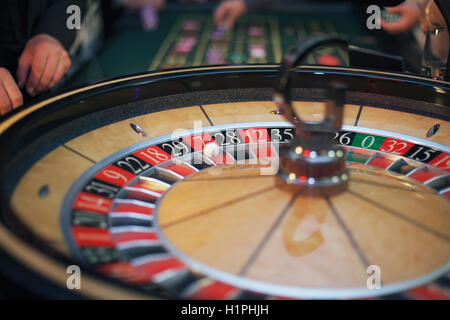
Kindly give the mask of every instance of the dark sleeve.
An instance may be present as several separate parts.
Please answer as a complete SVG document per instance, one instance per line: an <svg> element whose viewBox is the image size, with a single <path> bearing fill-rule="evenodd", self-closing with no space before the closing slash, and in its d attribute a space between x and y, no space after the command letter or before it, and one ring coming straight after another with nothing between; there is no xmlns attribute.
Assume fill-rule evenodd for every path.
<svg viewBox="0 0 450 320"><path fill-rule="evenodd" d="M273 0L245 0L246 6L248 10L251 10L260 8L270 4L271 3L276 2Z"/></svg>
<svg viewBox="0 0 450 320"><path fill-rule="evenodd" d="M363 2L367 5L377 5L381 7L392 7L397 6L404 2L406 0L364 0Z"/></svg>
<svg viewBox="0 0 450 320"><path fill-rule="evenodd" d="M65 49L68 51L76 37L77 29L71 30L66 27L66 22L70 15L67 12L67 8L71 5L76 5L80 7L81 11L81 21L83 21L84 14L87 12L87 0L53 0L48 2L47 7L42 15L39 19L33 31L33 35L44 33L52 36L59 40Z"/></svg>

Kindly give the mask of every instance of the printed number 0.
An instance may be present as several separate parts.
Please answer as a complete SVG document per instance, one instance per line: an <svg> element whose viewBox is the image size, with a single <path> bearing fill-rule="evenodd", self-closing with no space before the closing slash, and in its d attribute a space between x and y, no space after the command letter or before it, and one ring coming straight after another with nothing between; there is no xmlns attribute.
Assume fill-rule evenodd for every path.
<svg viewBox="0 0 450 320"><path fill-rule="evenodd" d="M339 138L339 143L343 145L347 145L350 144L351 140L350 137L347 136L352 133L348 132L346 133L345 133L341 136ZM345 142L344 140L345 138Z"/></svg>
<svg viewBox="0 0 450 320"><path fill-rule="evenodd" d="M108 177L112 179L118 179L123 181L125 185L127 182L128 184L128 179L123 175L111 170L106 170L102 173L107 177Z"/></svg>
<svg viewBox="0 0 450 320"><path fill-rule="evenodd" d="M392 140L390 140L386 142L389 148L384 148L381 150L380 151L396 154L400 155L404 152L402 152L406 147L407 149L408 144L404 142L400 141ZM393 149L397 148L396 149L396 150Z"/></svg>

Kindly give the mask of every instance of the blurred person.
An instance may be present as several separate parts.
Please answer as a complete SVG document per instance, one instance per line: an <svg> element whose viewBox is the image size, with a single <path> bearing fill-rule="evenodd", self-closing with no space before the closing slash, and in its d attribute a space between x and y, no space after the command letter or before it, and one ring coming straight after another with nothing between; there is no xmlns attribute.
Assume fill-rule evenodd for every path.
<svg viewBox="0 0 450 320"><path fill-rule="evenodd" d="M381 19L381 27L388 32L393 34L407 32L412 28L418 41L424 49L422 64L422 73L437 79L441 79L444 77L445 67L448 58L449 48L449 37L445 19L435 1L429 0L408 0L407 2L398 6L387 9L387 11L399 15L398 20L389 22ZM420 25L420 29L415 27Z"/></svg>
<svg viewBox="0 0 450 320"><path fill-rule="evenodd" d="M427 76L434 78L433 79L448 80L450 79L449 52L449 34L446 20L436 2L430 1L425 5L423 14L421 15L420 24L422 30L425 34L425 40L422 63L422 73ZM450 10L450 3L442 1L440 4L442 6L441 10Z"/></svg>
<svg viewBox="0 0 450 320"><path fill-rule="evenodd" d="M242 15L246 12L257 9L262 8L272 3L278 2L274 0L223 0L219 6L215 9L214 14L214 21L217 27L221 27L225 29L229 29L233 27L236 20ZM376 4L382 6L395 6L403 2L405 0L354 0L358 4L364 3L371 4Z"/></svg>

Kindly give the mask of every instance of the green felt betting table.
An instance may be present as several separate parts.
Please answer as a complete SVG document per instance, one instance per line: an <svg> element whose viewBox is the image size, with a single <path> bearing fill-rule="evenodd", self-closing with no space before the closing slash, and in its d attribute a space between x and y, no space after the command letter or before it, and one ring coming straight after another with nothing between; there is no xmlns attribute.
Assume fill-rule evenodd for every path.
<svg viewBox="0 0 450 320"><path fill-rule="evenodd" d="M352 45L392 54L395 48L413 51L413 42L386 41L384 31L367 29L363 11L316 1L316 7L304 6L300 10L258 11L242 16L231 31L217 30L213 24L213 7L169 6L160 14L159 27L153 31L142 31L138 15L124 14L98 53L66 81L64 90L24 107L20 107L0 118L0 277L40 298L148 299L376 299L450 299L450 272L450 84L404 72L359 66L344 47L317 47L295 68L289 62L298 60L288 48L312 35L337 34ZM80 290L74 290L77 279L71 276L78 265L81 272ZM343 43L336 37L319 37Z"/></svg>

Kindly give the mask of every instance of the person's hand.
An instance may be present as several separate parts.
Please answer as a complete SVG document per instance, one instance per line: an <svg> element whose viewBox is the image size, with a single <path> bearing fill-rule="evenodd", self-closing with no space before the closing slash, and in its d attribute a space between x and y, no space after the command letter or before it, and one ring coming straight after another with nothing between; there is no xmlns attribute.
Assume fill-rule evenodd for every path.
<svg viewBox="0 0 450 320"><path fill-rule="evenodd" d="M0 68L0 114L2 115L10 111L14 108L20 107L23 103L23 99L22 94L17 85L14 79L8 70L4 68Z"/></svg>
<svg viewBox="0 0 450 320"><path fill-rule="evenodd" d="M402 4L395 7L387 7L386 10L391 13L398 14L400 18L394 22L388 22L382 19L381 20L381 27L390 33L399 33L406 32L414 26L420 22L421 14L421 10L419 6L415 5L406 4Z"/></svg>
<svg viewBox="0 0 450 320"><path fill-rule="evenodd" d="M449 52L449 35L445 20L439 8L434 1L429 1L424 7L424 11L421 20L421 28L424 33L427 33L428 40L426 43L424 50L424 56L429 60L431 54L433 58L439 60L443 62L447 60Z"/></svg>
<svg viewBox="0 0 450 320"><path fill-rule="evenodd" d="M247 9L244 0L228 0L223 2L215 9L214 16L214 21L216 26L220 27L224 27L228 29L232 28L235 22L241 15L245 13Z"/></svg>
<svg viewBox="0 0 450 320"><path fill-rule="evenodd" d="M424 8L424 12L421 17L420 22L421 27L422 31L426 32L428 31L432 31L437 28L444 28L446 27L446 23L444 18L439 8L434 1L431 1L426 4Z"/></svg>
<svg viewBox="0 0 450 320"><path fill-rule="evenodd" d="M64 75L71 66L71 61L68 53L57 39L49 35L43 34L39 34L30 39L26 45L24 50L19 59L17 74L18 83L20 88L26 87L26 91L32 96L42 92L46 91L55 85Z"/></svg>
<svg viewBox="0 0 450 320"><path fill-rule="evenodd" d="M165 0L127 0L123 2L124 6L131 9L138 9L143 8L147 6L151 6L157 11L159 11L163 8L165 4Z"/></svg>

